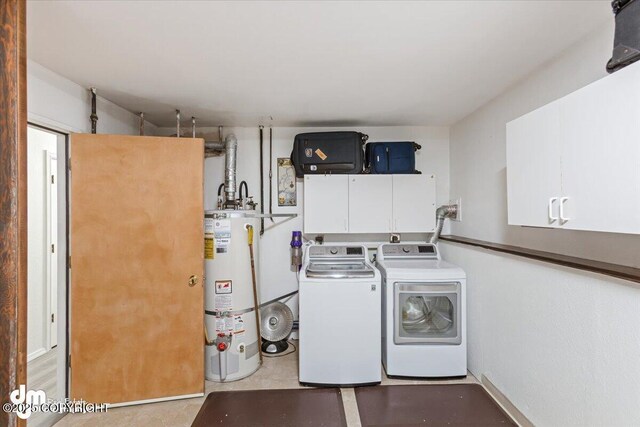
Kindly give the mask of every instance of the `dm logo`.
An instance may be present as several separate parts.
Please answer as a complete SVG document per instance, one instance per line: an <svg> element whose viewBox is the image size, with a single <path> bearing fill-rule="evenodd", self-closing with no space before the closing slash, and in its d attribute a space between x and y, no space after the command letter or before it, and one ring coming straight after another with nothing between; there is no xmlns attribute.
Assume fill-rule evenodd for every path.
<svg viewBox="0 0 640 427"><path fill-rule="evenodd" d="M18 405L16 412L17 416L22 419L28 419L32 412L32 408L36 405L41 405L47 403L47 400L45 392L41 390L28 390L27 392L25 385L20 385L19 388L10 393L10 400L14 405Z"/></svg>
<svg viewBox="0 0 640 427"><path fill-rule="evenodd" d="M313 154L313 152L312 148L305 148L305 156L308 158L312 158Z"/></svg>

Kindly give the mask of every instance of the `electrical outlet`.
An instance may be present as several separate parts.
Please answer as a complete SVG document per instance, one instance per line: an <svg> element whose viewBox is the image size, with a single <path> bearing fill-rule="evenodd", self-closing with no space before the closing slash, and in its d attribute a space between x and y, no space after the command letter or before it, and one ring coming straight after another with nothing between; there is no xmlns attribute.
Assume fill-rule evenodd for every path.
<svg viewBox="0 0 640 427"><path fill-rule="evenodd" d="M461 222L462 220L462 207L461 198L456 198L458 199L452 200L448 203L450 204L457 205L457 214L455 218L452 218L453 221Z"/></svg>

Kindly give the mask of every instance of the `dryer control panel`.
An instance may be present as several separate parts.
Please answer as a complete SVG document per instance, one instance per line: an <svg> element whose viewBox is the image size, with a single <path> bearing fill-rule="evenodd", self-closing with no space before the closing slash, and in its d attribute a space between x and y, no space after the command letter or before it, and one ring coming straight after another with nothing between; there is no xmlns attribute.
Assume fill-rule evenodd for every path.
<svg viewBox="0 0 640 427"><path fill-rule="evenodd" d="M439 257L436 245L425 243L423 244L386 244L382 245L382 258L386 259L405 258L434 259L438 259Z"/></svg>

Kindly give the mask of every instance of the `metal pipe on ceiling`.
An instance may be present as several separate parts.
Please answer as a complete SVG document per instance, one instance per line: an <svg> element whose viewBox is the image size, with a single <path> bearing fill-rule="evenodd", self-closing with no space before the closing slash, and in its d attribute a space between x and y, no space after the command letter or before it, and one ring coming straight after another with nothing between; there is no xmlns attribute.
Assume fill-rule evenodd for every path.
<svg viewBox="0 0 640 427"><path fill-rule="evenodd" d="M178 109L175 110L176 114L176 137L179 138L180 138L180 110Z"/></svg>
<svg viewBox="0 0 640 427"><path fill-rule="evenodd" d="M97 91L95 87L90 87L91 101L91 113L90 117L91 123L91 133L96 135L97 131L97 123L98 119L97 112Z"/></svg>
<svg viewBox="0 0 640 427"><path fill-rule="evenodd" d="M139 114L139 132L140 136L144 136L144 132L145 132L144 128L145 124L144 119L144 114L145 113L141 112Z"/></svg>

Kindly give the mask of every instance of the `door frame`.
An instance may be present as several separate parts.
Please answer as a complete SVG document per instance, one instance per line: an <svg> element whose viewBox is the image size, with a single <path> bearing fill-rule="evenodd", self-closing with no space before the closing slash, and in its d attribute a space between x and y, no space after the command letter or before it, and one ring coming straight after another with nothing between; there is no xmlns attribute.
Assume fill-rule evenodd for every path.
<svg viewBox="0 0 640 427"><path fill-rule="evenodd" d="M58 351L56 363L56 377L57 399L63 399L69 397L69 377L70 373L68 364L69 356L69 274L69 237L68 233L69 227L69 186L68 181L69 165L69 136L72 131L58 126L54 127L44 124L45 120L40 120L29 115L27 126L39 129L56 135L58 139L56 154L57 162L56 179L57 193L58 235L56 248L58 265L57 277L58 281L57 286L58 293L57 308L57 345ZM50 348L50 328L47 328L47 343ZM47 305L49 308L49 293L51 288L47 287ZM60 414L60 420L65 414ZM46 157L49 160L49 152ZM49 173L47 164L47 173Z"/></svg>
<svg viewBox="0 0 640 427"><path fill-rule="evenodd" d="M27 272L27 135L26 22L26 0L3 0L0 4L0 44L3 48L3 77L0 81L0 157L4 160L0 164L0 220L5 226L0 245L0 340L3 344L0 348L0 404L9 403L9 393L26 383ZM26 421L18 418L16 414L0 411L0 425L15 426L26 426Z"/></svg>

